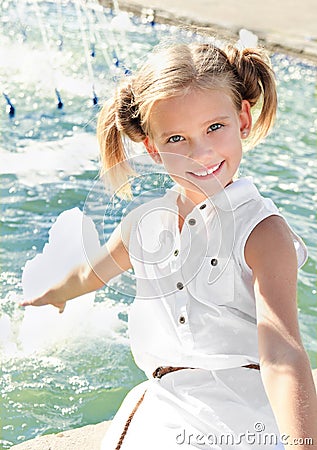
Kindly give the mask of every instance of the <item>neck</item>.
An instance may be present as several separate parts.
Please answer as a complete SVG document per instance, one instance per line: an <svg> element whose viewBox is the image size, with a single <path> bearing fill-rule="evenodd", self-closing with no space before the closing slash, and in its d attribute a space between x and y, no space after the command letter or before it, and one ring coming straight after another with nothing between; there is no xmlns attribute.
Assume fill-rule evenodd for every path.
<svg viewBox="0 0 317 450"><path fill-rule="evenodd" d="M183 205L184 207L186 204L188 209L189 207L191 211L196 205L197 205L204 201L206 198L211 197L216 194L221 190L226 188L231 184L233 183L233 180L230 180L225 186L225 187L216 192L215 192L209 196L201 192L197 192L196 190L193 190L180 186L180 194L178 200L178 202L179 206Z"/></svg>

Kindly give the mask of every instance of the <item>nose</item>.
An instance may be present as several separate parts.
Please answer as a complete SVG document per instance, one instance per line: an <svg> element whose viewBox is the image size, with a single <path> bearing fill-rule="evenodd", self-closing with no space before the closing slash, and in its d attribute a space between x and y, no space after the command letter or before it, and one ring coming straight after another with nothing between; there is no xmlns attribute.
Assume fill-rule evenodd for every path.
<svg viewBox="0 0 317 450"><path fill-rule="evenodd" d="M202 137L198 138L191 141L189 148L189 152L188 157L203 165L207 165L210 161L211 160L214 153L214 150L211 144L210 139L208 139L206 135Z"/></svg>

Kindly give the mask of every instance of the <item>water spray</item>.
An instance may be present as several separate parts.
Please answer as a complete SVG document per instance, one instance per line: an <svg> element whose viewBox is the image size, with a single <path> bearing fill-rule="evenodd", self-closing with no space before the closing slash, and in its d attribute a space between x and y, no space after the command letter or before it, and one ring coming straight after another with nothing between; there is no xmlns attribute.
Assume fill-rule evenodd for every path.
<svg viewBox="0 0 317 450"><path fill-rule="evenodd" d="M94 89L94 86L93 89L93 105L96 106L98 105L98 98Z"/></svg>
<svg viewBox="0 0 317 450"><path fill-rule="evenodd" d="M95 45L93 42L91 45L91 49L90 56L94 58L95 56Z"/></svg>
<svg viewBox="0 0 317 450"><path fill-rule="evenodd" d="M131 70L129 69L121 62L116 53L114 49L113 52L113 63L117 68L121 68L123 71L125 76L126 75L131 75Z"/></svg>
<svg viewBox="0 0 317 450"><path fill-rule="evenodd" d="M94 88L94 75L93 68L90 57L94 57L94 54L90 53L87 41L88 41L86 32L84 26L82 15L81 5L77 3L77 1L76 0L75 4L77 15L78 20L80 27L81 36L84 49L85 56L87 69L89 77L91 81L93 93L93 106L97 105L98 101ZM94 41L90 43L94 44Z"/></svg>
<svg viewBox="0 0 317 450"><path fill-rule="evenodd" d="M10 118L13 118L15 115L15 108L12 103L8 95L3 92L3 95L7 103L7 107L6 110Z"/></svg>
<svg viewBox="0 0 317 450"><path fill-rule="evenodd" d="M63 51L63 22L62 5L61 0L59 0L57 5L58 21L58 34L59 38L57 42L58 48L59 51Z"/></svg>
<svg viewBox="0 0 317 450"><path fill-rule="evenodd" d="M56 78L56 71L51 57L52 53L48 36L48 26L43 18L38 2L38 0L35 0L33 4L33 8L37 17L38 22L40 30L42 36L42 40L46 49L46 54L51 68L51 72L52 80L55 86L57 85ZM55 91L57 98L58 102L57 106L59 110L63 108L63 103L60 96L59 91L56 86ZM59 44L59 49L62 50L63 43L62 36L60 38ZM60 36L61 36L62 30L60 28ZM61 10L60 13L61 15Z"/></svg>
<svg viewBox="0 0 317 450"><path fill-rule="evenodd" d="M55 92L57 97L58 102L57 107L58 109L62 109L63 107L63 103L59 92L57 88L55 88Z"/></svg>

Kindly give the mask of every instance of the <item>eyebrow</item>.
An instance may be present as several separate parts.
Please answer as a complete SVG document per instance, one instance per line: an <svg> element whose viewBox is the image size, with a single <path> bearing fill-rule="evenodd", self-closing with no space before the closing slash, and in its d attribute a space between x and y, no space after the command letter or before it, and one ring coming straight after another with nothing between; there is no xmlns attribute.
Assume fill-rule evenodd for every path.
<svg viewBox="0 0 317 450"><path fill-rule="evenodd" d="M230 118L230 116L219 116L208 120L202 124L202 127L206 126L209 124L220 122L226 120ZM158 137L162 139L172 136L177 135L181 135L186 132L184 131L181 130L177 131L172 131L164 132Z"/></svg>

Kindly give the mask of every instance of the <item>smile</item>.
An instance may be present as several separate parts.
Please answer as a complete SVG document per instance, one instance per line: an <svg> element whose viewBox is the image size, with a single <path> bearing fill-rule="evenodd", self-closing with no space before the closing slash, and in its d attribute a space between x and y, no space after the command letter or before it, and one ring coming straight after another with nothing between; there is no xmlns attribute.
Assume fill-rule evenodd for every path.
<svg viewBox="0 0 317 450"><path fill-rule="evenodd" d="M219 172L224 162L225 161L221 161L221 162L207 169L207 168L194 172L187 172L190 174L194 176L195 177L201 178L205 178L211 175L214 175Z"/></svg>

